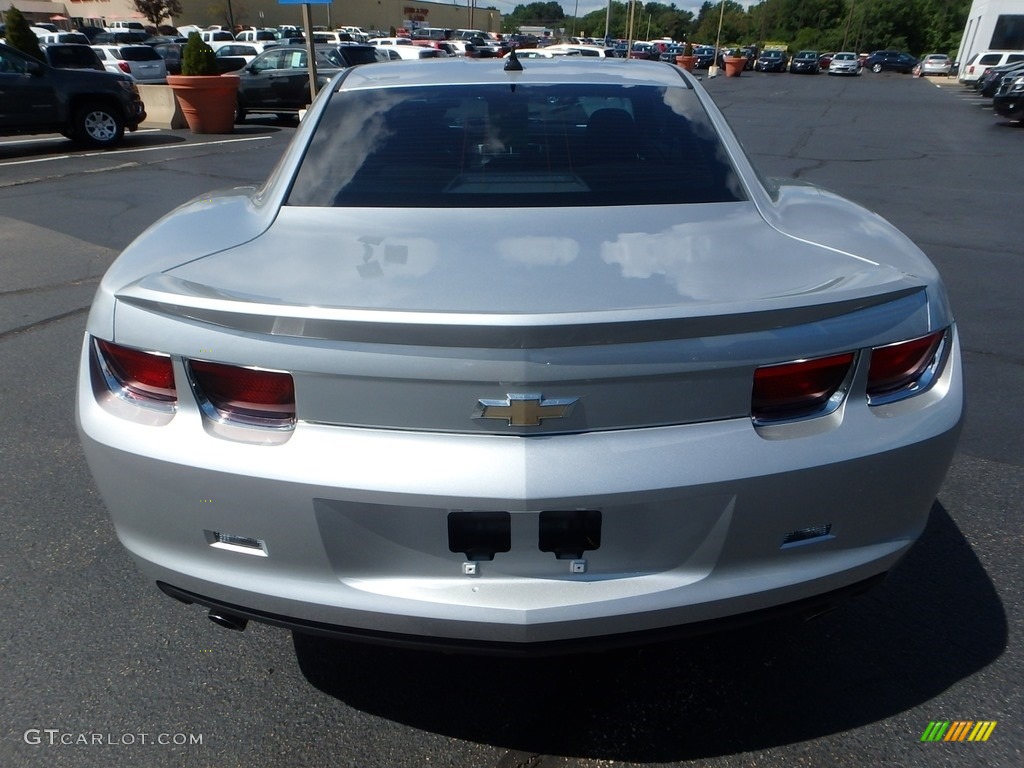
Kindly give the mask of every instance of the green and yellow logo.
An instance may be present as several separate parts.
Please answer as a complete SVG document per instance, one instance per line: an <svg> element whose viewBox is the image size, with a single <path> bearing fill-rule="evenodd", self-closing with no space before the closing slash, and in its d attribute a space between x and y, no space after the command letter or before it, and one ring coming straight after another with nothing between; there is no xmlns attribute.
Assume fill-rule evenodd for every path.
<svg viewBox="0 0 1024 768"><path fill-rule="evenodd" d="M997 721L931 721L923 733L920 740L924 742L961 742L965 741L978 742L987 741L997 725Z"/></svg>

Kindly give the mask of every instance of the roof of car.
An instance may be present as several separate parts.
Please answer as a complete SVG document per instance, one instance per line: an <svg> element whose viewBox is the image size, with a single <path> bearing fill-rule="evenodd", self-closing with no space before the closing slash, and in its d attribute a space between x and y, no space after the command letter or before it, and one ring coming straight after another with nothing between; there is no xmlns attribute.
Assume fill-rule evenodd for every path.
<svg viewBox="0 0 1024 768"><path fill-rule="evenodd" d="M651 85L667 87L691 87L679 68L663 62L611 58L558 56L551 59L525 59L521 71L504 71L509 57L480 60L458 57L425 60L421 62L410 61L401 67L395 67L386 63L365 65L352 70L344 81L344 88L387 87L413 85L540 83L563 83L569 81L629 85Z"/></svg>

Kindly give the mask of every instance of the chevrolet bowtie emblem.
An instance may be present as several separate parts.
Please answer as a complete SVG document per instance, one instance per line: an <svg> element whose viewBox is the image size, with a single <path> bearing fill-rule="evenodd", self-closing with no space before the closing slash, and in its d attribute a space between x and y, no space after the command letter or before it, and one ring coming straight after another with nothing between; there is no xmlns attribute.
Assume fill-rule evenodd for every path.
<svg viewBox="0 0 1024 768"><path fill-rule="evenodd" d="M574 397L545 399L540 393L510 393L505 400L480 399L473 418L496 419L503 419L507 421L508 426L538 426L543 419L561 418L567 416L578 399Z"/></svg>

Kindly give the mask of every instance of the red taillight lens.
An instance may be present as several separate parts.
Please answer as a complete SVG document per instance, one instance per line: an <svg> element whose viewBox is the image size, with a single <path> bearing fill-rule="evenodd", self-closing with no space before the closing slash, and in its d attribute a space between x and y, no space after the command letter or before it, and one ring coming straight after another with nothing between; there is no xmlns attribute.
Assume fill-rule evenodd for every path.
<svg viewBox="0 0 1024 768"><path fill-rule="evenodd" d="M290 420L295 419L295 402L293 378L286 373L258 370L236 366L202 361L191 361L190 366L193 377L202 395L226 418L253 423Z"/></svg>
<svg viewBox="0 0 1024 768"><path fill-rule="evenodd" d="M831 356L761 367L754 372L751 413L755 420L769 420L795 418L814 414L823 409L845 380L854 359L854 352L849 352Z"/></svg>
<svg viewBox="0 0 1024 768"><path fill-rule="evenodd" d="M929 335L872 349L871 354L867 392L869 397L885 395L905 388L918 380L933 361L946 330L942 330Z"/></svg>
<svg viewBox="0 0 1024 768"><path fill-rule="evenodd" d="M124 390L134 397L161 402L176 402L176 392L172 364L169 356L133 349L97 339L96 343L98 351L106 370Z"/></svg>
<svg viewBox="0 0 1024 768"><path fill-rule="evenodd" d="M125 61L119 61L118 66L121 71L127 74L131 74L131 69L129 64Z"/></svg>

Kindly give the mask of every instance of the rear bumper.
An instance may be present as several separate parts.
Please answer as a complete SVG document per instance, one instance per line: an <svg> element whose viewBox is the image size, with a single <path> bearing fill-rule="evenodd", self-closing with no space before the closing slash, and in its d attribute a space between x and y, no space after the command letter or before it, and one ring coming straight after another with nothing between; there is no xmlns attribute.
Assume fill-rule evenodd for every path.
<svg viewBox="0 0 1024 768"><path fill-rule="evenodd" d="M835 609L846 601L867 592L883 581L888 574L882 573L859 582L816 596L753 612L693 623L648 630L567 640L546 641L527 644L391 633L326 624L258 611L198 595L158 581L157 585L163 593L183 603L200 605L218 614L263 623L301 633L370 644L435 651L469 653L500 656L540 656L600 651L734 630L768 621L787 618L809 620Z"/></svg>
<svg viewBox="0 0 1024 768"><path fill-rule="evenodd" d="M388 431L301 423L286 445L268 446L232 443L204 432L199 412L179 411L168 425L157 427L126 421L107 412L92 394L85 353L79 385L78 422L85 454L121 540L147 575L194 601L275 624L428 642L542 646L715 622L809 600L849 588L891 570L919 536L952 457L964 411L958 345L954 346L939 382L926 393L882 409L850 402L833 415L826 430L760 435L747 419L665 427L532 438ZM541 548L538 537L540 515L547 510L600 510L600 543L583 553L581 567ZM452 550L448 515L468 511L508 512L510 546L468 572L466 554ZM260 543L256 548L218 546L218 535Z"/></svg>

